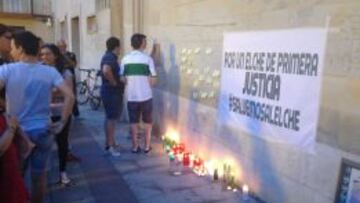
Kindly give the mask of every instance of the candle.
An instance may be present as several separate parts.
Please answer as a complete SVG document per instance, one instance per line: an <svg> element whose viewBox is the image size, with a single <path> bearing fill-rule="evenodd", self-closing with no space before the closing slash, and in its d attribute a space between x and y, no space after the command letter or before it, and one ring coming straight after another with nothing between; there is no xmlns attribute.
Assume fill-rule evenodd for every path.
<svg viewBox="0 0 360 203"><path fill-rule="evenodd" d="M184 153L185 151L185 144L184 143L180 143L180 145L179 143L177 147L179 152L180 153Z"/></svg>
<svg viewBox="0 0 360 203"><path fill-rule="evenodd" d="M202 165L199 170L199 175L201 176L205 176L206 175L206 171L204 165Z"/></svg>
<svg viewBox="0 0 360 203"><path fill-rule="evenodd" d="M183 159L183 166L189 166L190 164L190 153L188 152L184 154Z"/></svg>
<svg viewBox="0 0 360 203"><path fill-rule="evenodd" d="M177 154L177 149L176 145L173 145L171 149L172 151L172 153Z"/></svg>
<svg viewBox="0 0 360 203"><path fill-rule="evenodd" d="M189 167L192 168L193 168L193 164L195 159L195 155L191 153L190 153L189 157L190 161Z"/></svg>
<svg viewBox="0 0 360 203"><path fill-rule="evenodd" d="M174 161L175 159L174 153L172 151L171 153L170 151L169 156L170 161Z"/></svg>
<svg viewBox="0 0 360 203"><path fill-rule="evenodd" d="M178 153L176 156L176 157L178 161L178 162L182 162L183 160L183 153Z"/></svg>
<svg viewBox="0 0 360 203"><path fill-rule="evenodd" d="M197 175L201 176L204 168L203 161L201 158L198 157L194 159L193 164L194 171Z"/></svg>
<svg viewBox="0 0 360 203"><path fill-rule="evenodd" d="M169 153L171 151L171 147L167 144L166 143L165 148L166 153Z"/></svg>
<svg viewBox="0 0 360 203"><path fill-rule="evenodd" d="M213 180L216 181L219 179L218 174L218 169L215 169L214 171Z"/></svg>
<svg viewBox="0 0 360 203"><path fill-rule="evenodd" d="M193 162L194 167L195 169L195 167L199 169L200 169L200 168L203 164L203 160L200 158L198 157L194 159L194 164Z"/></svg>
<svg viewBox="0 0 360 203"><path fill-rule="evenodd" d="M222 181L223 189L226 189L227 186L229 181L228 170L228 165L225 163L224 162L223 169L223 176Z"/></svg>
<svg viewBox="0 0 360 203"><path fill-rule="evenodd" d="M244 200L248 200L249 198L249 189L248 185L244 184L242 187L242 199Z"/></svg>
<svg viewBox="0 0 360 203"><path fill-rule="evenodd" d="M229 178L228 186L230 186L232 188L236 187L235 186L235 177L232 173Z"/></svg>

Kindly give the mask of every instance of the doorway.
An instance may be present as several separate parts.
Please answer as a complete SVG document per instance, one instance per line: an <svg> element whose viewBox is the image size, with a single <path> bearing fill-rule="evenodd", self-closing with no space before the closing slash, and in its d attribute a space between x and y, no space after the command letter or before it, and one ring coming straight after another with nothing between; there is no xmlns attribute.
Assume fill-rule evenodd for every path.
<svg viewBox="0 0 360 203"><path fill-rule="evenodd" d="M76 18L72 18L71 23L71 51L75 53L77 58L78 64L81 64L81 59L80 42L80 32L79 17L74 17Z"/></svg>

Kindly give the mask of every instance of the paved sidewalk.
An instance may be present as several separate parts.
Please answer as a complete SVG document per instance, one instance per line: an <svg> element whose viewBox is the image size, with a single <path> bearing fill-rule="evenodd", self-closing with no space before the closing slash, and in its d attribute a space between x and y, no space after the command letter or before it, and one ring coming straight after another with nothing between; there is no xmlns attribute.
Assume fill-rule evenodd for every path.
<svg viewBox="0 0 360 203"><path fill-rule="evenodd" d="M72 138L73 152L82 158L82 163L70 163L68 166L68 173L70 178L74 181L75 185L68 187L62 187L57 184L58 177L56 149L54 149L52 164L52 168L49 174L49 192L46 203L134 203L138 202L143 203L178 203L187 202L219 203L246 202L241 200L240 194L222 190L220 183L212 183L211 178L199 177L189 171L184 172L182 176L173 176L169 174L169 167L167 156L163 153L161 143L158 138L154 138L152 144L153 150L148 154L133 154L130 152L131 146L131 141L129 138L129 128L127 124L120 123L116 131L116 138L121 147L121 156L118 158L114 158L104 155L103 150L104 143L103 122L104 115L102 111L92 111L85 106L81 108L81 116L83 119L74 121L72 131ZM256 203L252 199L246 203Z"/></svg>

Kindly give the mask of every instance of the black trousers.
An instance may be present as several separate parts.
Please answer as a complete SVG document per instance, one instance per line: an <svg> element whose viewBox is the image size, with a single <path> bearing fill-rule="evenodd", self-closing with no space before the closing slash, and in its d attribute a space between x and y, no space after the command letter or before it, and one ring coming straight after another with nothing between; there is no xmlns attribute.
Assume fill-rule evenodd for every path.
<svg viewBox="0 0 360 203"><path fill-rule="evenodd" d="M77 97L76 84L75 73L73 70L72 72L74 76L73 79L73 92L75 96L75 102L73 106L73 115L76 117L78 117L80 114L78 107Z"/></svg>
<svg viewBox="0 0 360 203"><path fill-rule="evenodd" d="M71 122L71 118L70 116L64 127L62 131L55 136L58 149L59 168L60 173L61 172L65 172L66 170L66 160L68 155L69 149L69 142L68 142L70 127ZM62 118L59 116L55 116L51 118L53 122L59 121Z"/></svg>
<svg viewBox="0 0 360 203"><path fill-rule="evenodd" d="M73 115L76 117L80 115L80 112L79 112L77 99L75 99L75 102L73 108Z"/></svg>

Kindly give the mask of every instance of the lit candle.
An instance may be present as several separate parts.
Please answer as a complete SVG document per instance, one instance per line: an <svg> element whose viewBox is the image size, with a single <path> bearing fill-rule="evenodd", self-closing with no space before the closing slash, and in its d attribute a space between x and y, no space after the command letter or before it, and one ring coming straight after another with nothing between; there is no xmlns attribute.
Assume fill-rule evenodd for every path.
<svg viewBox="0 0 360 203"><path fill-rule="evenodd" d="M196 168L200 168L202 166L203 162L204 161L200 158L198 157L194 159L194 164L193 164L195 169L196 166Z"/></svg>
<svg viewBox="0 0 360 203"><path fill-rule="evenodd" d="M219 179L218 173L218 169L215 169L214 171L213 180L216 181Z"/></svg>
<svg viewBox="0 0 360 203"><path fill-rule="evenodd" d="M175 143L175 145L173 145L172 150L175 156L176 155L178 154L178 147Z"/></svg>
<svg viewBox="0 0 360 203"><path fill-rule="evenodd" d="M197 175L201 176L202 175L203 167L203 160L200 158L198 157L194 159L193 165L194 171Z"/></svg>
<svg viewBox="0 0 360 203"><path fill-rule="evenodd" d="M179 152L180 153L184 153L185 151L185 144L184 143L180 143L180 145L179 143L177 147Z"/></svg>
<svg viewBox="0 0 360 203"><path fill-rule="evenodd" d="M235 177L232 173L229 178L228 186L231 188L234 188L235 186Z"/></svg>
<svg viewBox="0 0 360 203"><path fill-rule="evenodd" d="M244 184L242 187L242 199L244 200L248 200L249 198L249 189L248 185Z"/></svg>
<svg viewBox="0 0 360 203"><path fill-rule="evenodd" d="M223 181L222 179L223 189L229 188L228 187L229 185L231 189L230 180L231 182L231 166L225 163L224 162L223 169Z"/></svg>
<svg viewBox="0 0 360 203"><path fill-rule="evenodd" d="M166 144L165 147L166 154L167 152L168 154L171 150L171 147L170 146Z"/></svg>
<svg viewBox="0 0 360 203"><path fill-rule="evenodd" d="M190 164L190 153L188 152L184 154L183 159L183 166L189 166Z"/></svg>
<svg viewBox="0 0 360 203"><path fill-rule="evenodd" d="M194 165L195 155L191 153L190 153L189 157L190 161L189 167L192 168L194 167L193 163Z"/></svg>
<svg viewBox="0 0 360 203"><path fill-rule="evenodd" d="M200 172L199 176L200 175L201 176L205 176L206 175L206 171L204 165L202 165L199 170Z"/></svg>
<svg viewBox="0 0 360 203"><path fill-rule="evenodd" d="M177 157L178 162L182 162L183 160L183 153L177 153L176 157Z"/></svg>
<svg viewBox="0 0 360 203"><path fill-rule="evenodd" d="M175 159L174 153L172 151L170 152L169 153L169 157L170 161L174 161Z"/></svg>

